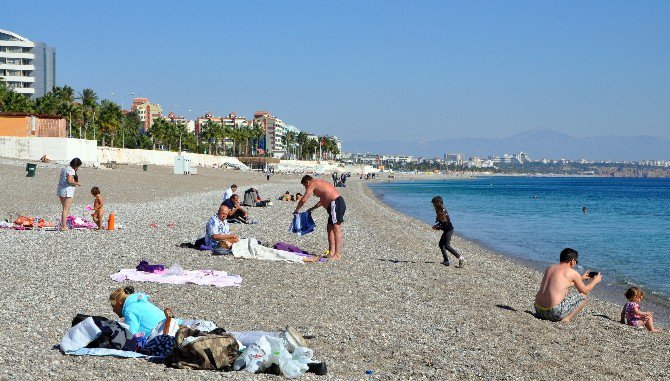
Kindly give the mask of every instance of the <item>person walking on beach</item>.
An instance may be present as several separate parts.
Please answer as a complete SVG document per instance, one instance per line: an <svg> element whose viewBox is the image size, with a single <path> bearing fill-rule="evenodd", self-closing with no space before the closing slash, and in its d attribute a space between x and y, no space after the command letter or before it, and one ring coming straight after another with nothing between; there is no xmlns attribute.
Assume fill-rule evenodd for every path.
<svg viewBox="0 0 670 381"><path fill-rule="evenodd" d="M56 193L60 200L62 206L61 223L61 230L63 231L68 230L67 219L71 207L73 202L73 198L75 191L75 187L81 186L76 173L77 169L83 164L79 158L73 158L69 164L69 165L61 169L59 180Z"/></svg>
<svg viewBox="0 0 670 381"><path fill-rule="evenodd" d="M598 273L590 279L588 270L582 275L573 269L578 263L578 251L566 247L560 254L560 263L549 266L544 273L540 288L535 299L535 309L537 317L545 320L569 322L585 305L587 301L585 297L602 279L602 274ZM574 286L579 293L569 293L570 287Z"/></svg>
<svg viewBox="0 0 670 381"><path fill-rule="evenodd" d="M643 292L637 287L631 287L626 291L625 295L628 301L624 306L621 315L621 323L636 327L645 327L648 331L656 333L661 332L661 330L654 327L653 316L653 311L648 311L644 312L640 310L639 302L641 302L643 298Z"/></svg>
<svg viewBox="0 0 670 381"><path fill-rule="evenodd" d="M435 196L431 201L435 209L436 215L436 223L432 228L435 230L440 230L443 232L439 242L439 247L443 256L443 260L442 264L446 266L450 265L448 254L448 252L455 256L458 260L458 267L461 268L465 267L466 263L464 256L461 254L454 248L450 244L451 238L454 232L454 228L446 209L443 204L443 199L439 196Z"/></svg>
<svg viewBox="0 0 670 381"><path fill-rule="evenodd" d="M341 260L341 249L342 245L341 228L341 224L344 220L344 216L346 209L345 201L335 187L328 182L320 179L315 179L308 175L302 177L301 183L305 188L305 192L301 199L298 203L293 213L298 214L300 210L311 196L313 194L319 198L319 202L307 210L311 211L323 205L328 214L328 219L327 228L329 249L328 250L328 259Z"/></svg>

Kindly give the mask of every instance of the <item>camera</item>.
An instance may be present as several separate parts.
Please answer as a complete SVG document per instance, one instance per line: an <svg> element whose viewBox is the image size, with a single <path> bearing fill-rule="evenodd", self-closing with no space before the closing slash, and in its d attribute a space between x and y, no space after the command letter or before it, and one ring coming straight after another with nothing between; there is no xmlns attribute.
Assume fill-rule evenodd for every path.
<svg viewBox="0 0 670 381"><path fill-rule="evenodd" d="M588 273L588 277L591 278L593 278L599 274L599 272L591 271Z"/></svg>

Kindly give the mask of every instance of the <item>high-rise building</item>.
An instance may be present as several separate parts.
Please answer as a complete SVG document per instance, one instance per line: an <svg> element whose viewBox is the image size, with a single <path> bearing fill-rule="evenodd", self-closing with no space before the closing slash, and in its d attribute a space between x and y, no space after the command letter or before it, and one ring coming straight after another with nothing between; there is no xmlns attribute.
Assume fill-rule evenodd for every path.
<svg viewBox="0 0 670 381"><path fill-rule="evenodd" d="M466 156L463 154L453 154L445 153L444 156L444 160L448 165L451 164L462 165Z"/></svg>
<svg viewBox="0 0 670 381"><path fill-rule="evenodd" d="M10 89L18 93L24 94L34 100L45 95L55 87L55 74L56 60L55 49L41 42L34 42L13 32L0 29L0 77Z"/></svg>

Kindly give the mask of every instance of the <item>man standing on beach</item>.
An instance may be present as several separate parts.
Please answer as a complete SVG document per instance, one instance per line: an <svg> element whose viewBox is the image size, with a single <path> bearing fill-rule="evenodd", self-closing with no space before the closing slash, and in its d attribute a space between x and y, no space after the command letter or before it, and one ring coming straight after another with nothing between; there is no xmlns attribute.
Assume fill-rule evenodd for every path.
<svg viewBox="0 0 670 381"><path fill-rule="evenodd" d="M590 273L587 269L583 276L573 269L578 263L578 252L570 248L565 248L560 255L560 263L552 265L546 269L540 288L536 296L535 303L536 316L540 318L556 322L557 321L569 322L577 313L583 309L587 301L585 297L602 279L602 275L598 273L586 284L583 282L589 278ZM569 290L573 285L579 293L569 293Z"/></svg>
<svg viewBox="0 0 670 381"><path fill-rule="evenodd" d="M327 226L329 249L328 253L329 259L337 260L341 259L341 248L342 244L341 229L341 224L344 220L343 217L346 210L346 205L344 199L333 185L326 181L312 178L311 176L306 175L302 178L301 183L305 188L305 193L302 197L293 213L298 214L300 210L311 196L313 194L319 198L319 202L307 211L311 211L321 206L325 208L328 214L328 221Z"/></svg>

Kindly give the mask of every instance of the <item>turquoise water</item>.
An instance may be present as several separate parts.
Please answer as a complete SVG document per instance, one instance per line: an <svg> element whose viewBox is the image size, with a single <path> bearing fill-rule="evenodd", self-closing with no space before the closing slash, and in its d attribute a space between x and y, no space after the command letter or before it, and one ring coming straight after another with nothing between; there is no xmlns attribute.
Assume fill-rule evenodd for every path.
<svg viewBox="0 0 670 381"><path fill-rule="evenodd" d="M568 178L520 177L483 177L474 179L379 183L371 183L370 187L388 204L395 208L429 223L434 223L435 214L429 200L438 194L443 197L457 234L480 242L486 246L510 256L546 264L557 262L560 251L566 247L572 247L580 253L580 266L603 272L606 283L622 285L633 284L645 287L663 299L670 300L670 179ZM582 206L587 206L587 213L582 212Z"/></svg>

